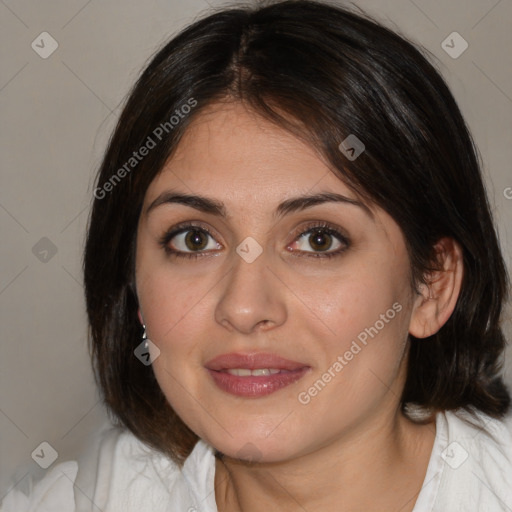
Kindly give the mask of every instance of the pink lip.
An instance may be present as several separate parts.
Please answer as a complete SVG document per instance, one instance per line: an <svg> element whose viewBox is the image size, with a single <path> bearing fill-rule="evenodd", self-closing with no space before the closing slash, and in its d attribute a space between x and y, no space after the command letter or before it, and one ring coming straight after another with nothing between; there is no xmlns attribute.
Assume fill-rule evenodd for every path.
<svg viewBox="0 0 512 512"><path fill-rule="evenodd" d="M209 361L205 365L217 386L224 391L237 396L250 397L256 397L268 395L295 382L304 376L311 368L307 365L280 357L274 354L262 353L252 353L246 354L232 353L218 356ZM225 370L234 368L254 369L263 368L278 369L282 372L265 376L252 376L242 377L229 374Z"/></svg>

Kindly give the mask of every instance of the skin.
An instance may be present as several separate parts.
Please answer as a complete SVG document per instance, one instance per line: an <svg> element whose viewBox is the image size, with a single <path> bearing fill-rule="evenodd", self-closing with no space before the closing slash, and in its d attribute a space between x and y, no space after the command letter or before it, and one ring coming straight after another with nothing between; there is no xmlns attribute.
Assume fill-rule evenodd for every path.
<svg viewBox="0 0 512 512"><path fill-rule="evenodd" d="M440 241L439 251L447 265L417 294L412 287L410 265L402 232L392 218L380 208L329 202L274 218L272 214L279 203L294 196L330 191L358 200L309 145L236 103L209 106L191 124L172 157L147 190L137 236L136 277L141 319L146 325L148 336L162 352L153 364L155 375L168 401L185 423L200 437L225 455L216 461L216 500L219 511L264 510L411 511L423 482L435 436L435 424L417 425L399 412L399 400L404 384L410 333L422 338L436 332L450 316L459 292L462 275L460 248L450 240ZM218 388L203 365L218 354L249 351L268 352L311 366L308 374L297 382L270 395L257 398L234 397ZM182 221L198 221L210 228L214 238L206 236L207 246L196 260L169 256L158 241L166 231ZM402 308L306 406L299 402L298 394L307 390L342 356L361 332L373 325L397 302ZM162 193L170 190L210 197L225 204L226 219L180 204L163 204L147 212L148 206ZM325 221L349 238L349 245L327 236L333 245L327 251L345 250L332 258L313 257L320 252L308 236L299 236L310 221ZM264 250L256 260L249 264L235 252L238 245L250 235ZM167 245L183 251L193 252L180 236ZM241 458L244 453L256 460L256 465Z"/></svg>

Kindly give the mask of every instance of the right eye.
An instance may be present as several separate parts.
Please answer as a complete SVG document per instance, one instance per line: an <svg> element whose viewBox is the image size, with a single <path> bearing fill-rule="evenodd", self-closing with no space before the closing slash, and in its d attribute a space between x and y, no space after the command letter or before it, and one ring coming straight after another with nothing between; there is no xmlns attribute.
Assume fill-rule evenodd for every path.
<svg viewBox="0 0 512 512"><path fill-rule="evenodd" d="M206 252L210 252L221 247L220 243L216 242L209 230L204 227L200 227L192 224L184 225L177 228L172 228L161 238L160 243L168 255L179 257L195 258Z"/></svg>

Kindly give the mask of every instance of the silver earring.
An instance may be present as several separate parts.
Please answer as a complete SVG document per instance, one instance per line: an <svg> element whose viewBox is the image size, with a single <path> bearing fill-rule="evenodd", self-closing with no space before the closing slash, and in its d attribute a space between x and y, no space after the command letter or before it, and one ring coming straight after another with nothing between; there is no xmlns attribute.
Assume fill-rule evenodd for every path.
<svg viewBox="0 0 512 512"><path fill-rule="evenodd" d="M148 349L148 343L146 330L146 326L144 324L143 327L143 332L142 339L145 343L144 344L144 348Z"/></svg>

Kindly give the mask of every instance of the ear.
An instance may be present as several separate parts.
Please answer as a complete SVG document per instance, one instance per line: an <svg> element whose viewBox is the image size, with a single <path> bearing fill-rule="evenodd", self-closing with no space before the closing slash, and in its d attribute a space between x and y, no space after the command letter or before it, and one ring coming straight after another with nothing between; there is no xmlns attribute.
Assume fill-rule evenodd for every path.
<svg viewBox="0 0 512 512"><path fill-rule="evenodd" d="M142 325L144 325L144 322L140 308L138 308L138 317L141 324Z"/></svg>
<svg viewBox="0 0 512 512"><path fill-rule="evenodd" d="M425 276L426 284L420 285L420 293L416 299L413 308L409 329L409 333L416 338L425 338L438 332L447 321L453 312L460 292L463 276L463 252L460 244L450 237L444 237L439 240L434 247L437 257L439 270L433 272Z"/></svg>

